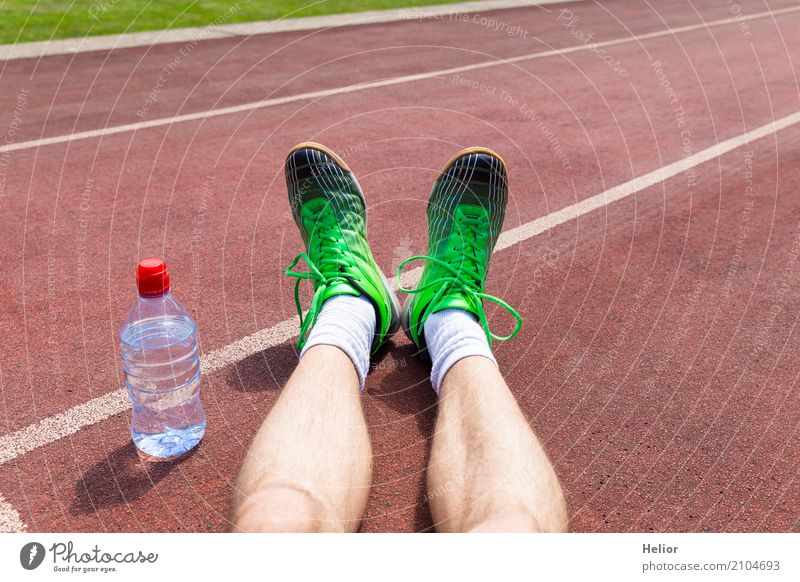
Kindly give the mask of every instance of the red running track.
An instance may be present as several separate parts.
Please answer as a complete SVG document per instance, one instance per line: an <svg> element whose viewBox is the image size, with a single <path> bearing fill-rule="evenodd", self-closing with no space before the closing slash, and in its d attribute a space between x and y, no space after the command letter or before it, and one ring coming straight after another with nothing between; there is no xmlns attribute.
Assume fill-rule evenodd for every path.
<svg viewBox="0 0 800 582"><path fill-rule="evenodd" d="M11 152L4 167L0 288L0 384L3 400L0 438L122 385L115 337L133 292L131 271L138 256L164 255L174 273L176 292L198 319L206 353L295 315L290 285L281 272L301 245L286 208L280 164L287 149L300 140L319 140L342 152L361 180L370 204L370 241L384 270L424 248L423 209L432 178L455 150L476 143L499 150L510 166L512 193L506 229L535 219L800 109L797 68L800 49L791 43L800 12L629 42L606 49L628 74L623 76L588 50L196 121ZM799 178L800 139L795 126L740 148L623 200L514 245L494 256L488 289L516 306L526 319L521 336L496 348L501 369L556 465L576 531L799 531L797 350ZM558 7L505 10L492 14L524 28L525 39L455 18L202 42L171 72L143 117L149 119L577 45L574 29L603 41L732 17L729 8L672 1L653 8L612 1L566 5L579 19L572 30L558 20ZM286 341L207 376L203 389L210 430L198 452L179 464L150 466L137 461L124 412L6 462L0 470L0 491L31 531L217 531L225 528L230 490L247 445L295 364L296 350ZM0 72L1 128L11 127L19 94L25 101L16 142L137 121L155 83L181 47L164 46L6 63ZM416 531L433 529L425 498L424 470L436 414L425 367L400 333L368 379L365 406L376 458L373 487L363 531ZM790 3L742 2L742 15L794 6Z"/></svg>

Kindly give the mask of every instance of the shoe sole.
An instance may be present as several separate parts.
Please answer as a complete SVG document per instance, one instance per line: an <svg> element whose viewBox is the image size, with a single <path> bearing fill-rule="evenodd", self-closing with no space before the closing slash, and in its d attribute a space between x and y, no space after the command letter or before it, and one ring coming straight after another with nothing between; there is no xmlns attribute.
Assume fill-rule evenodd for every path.
<svg viewBox="0 0 800 582"><path fill-rule="evenodd" d="M444 165L437 178L437 180L456 162L461 158L467 155L478 153L486 154L491 156L499 161L507 177L508 173L507 168L503 158L495 151L485 147L476 146L463 149L450 158ZM400 321L406 336L413 344L415 342L409 328L409 308L412 301L406 300L402 308L400 315ZM421 351L426 351L424 339L424 333L421 337L422 346Z"/></svg>
<svg viewBox="0 0 800 582"><path fill-rule="evenodd" d="M495 151L485 147L476 146L476 147L465 148L456 154L445 164L440 172L440 176L452 165L463 156L475 153L481 153L489 155L499 160L505 174L508 175L507 168L504 159Z"/></svg>
<svg viewBox="0 0 800 582"><path fill-rule="evenodd" d="M303 149L315 149L322 152L334 160L340 167L353 176L359 195L364 203L365 213L365 225L367 221L367 206L365 197L358 181L354 173L344 160L331 149L321 144L308 141L310 142L302 142L294 146L287 155L287 159L294 153ZM392 322L384 337L384 341L397 332L400 326L400 308L399 301L395 293L389 285L387 278L380 267L376 265L386 292L390 299L390 305Z"/></svg>
<svg viewBox="0 0 800 582"><path fill-rule="evenodd" d="M353 172L343 159L331 149L321 144L314 142L301 142L293 147L286 156L287 160L294 153L303 149L314 149L322 152L334 159L338 165L345 169L348 173L353 174Z"/></svg>

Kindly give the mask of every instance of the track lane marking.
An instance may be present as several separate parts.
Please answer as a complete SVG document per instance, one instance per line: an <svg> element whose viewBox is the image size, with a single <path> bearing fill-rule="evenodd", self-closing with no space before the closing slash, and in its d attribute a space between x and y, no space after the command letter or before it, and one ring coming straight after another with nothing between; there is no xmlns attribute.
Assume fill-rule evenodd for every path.
<svg viewBox="0 0 800 582"><path fill-rule="evenodd" d="M482 62L462 66L368 82L358 83L341 87L309 92L277 98L266 99L233 106L126 124L9 144L0 145L0 153L16 151L76 141L193 121L202 120L298 102L357 92L372 89L392 86L502 65L517 63L554 56L561 56L577 52L618 45L699 30L800 11L800 6L771 11L767 11L743 17L729 18L676 28L670 28L646 34L626 37L592 44L582 44L562 49L556 49L527 54L509 58Z"/></svg>
<svg viewBox="0 0 800 582"><path fill-rule="evenodd" d="M739 147L800 123L800 111L771 122L751 131L718 143L694 154L621 184L606 191L514 228L501 234L494 252L503 250L564 223L625 198L635 193L657 184L710 160L717 158Z"/></svg>
<svg viewBox="0 0 800 582"><path fill-rule="evenodd" d="M279 19L227 24L209 24L204 26L74 38L0 45L0 62L29 58L39 58L58 55L71 55L79 53L156 45L214 39L259 36L277 33L324 29L333 29L349 26L441 18L457 14L470 14L478 12L494 12L513 8L542 7L549 4L577 2L581 0L484 0L482 1L388 9L305 17L293 17L289 15Z"/></svg>
<svg viewBox="0 0 800 582"><path fill-rule="evenodd" d="M771 135L800 123L800 112L797 112L711 146L694 154L623 183L603 192L501 233L494 252L500 252L563 224L621 200L650 187L663 182L705 162L715 159L744 145ZM120 388L37 422L27 427L0 437L0 465L40 447L54 442L129 409L130 403L124 388ZM203 374L210 374L266 349L280 344L296 336L300 319L295 316L201 356L201 369ZM401 282L406 287L415 284L421 275L422 266L405 272ZM390 285L396 289L394 277Z"/></svg>

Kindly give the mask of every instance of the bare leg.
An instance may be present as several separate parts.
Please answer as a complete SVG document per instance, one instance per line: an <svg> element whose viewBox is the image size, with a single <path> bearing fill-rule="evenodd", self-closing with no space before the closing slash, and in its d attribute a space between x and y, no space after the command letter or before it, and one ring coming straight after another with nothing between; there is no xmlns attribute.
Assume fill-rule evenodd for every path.
<svg viewBox="0 0 800 582"><path fill-rule="evenodd" d="M371 449L362 407L357 374L349 357L337 347L319 344L309 349L301 359L278 400L253 440L242 467L234 494L231 513L232 531L354 531L358 529L366 505L371 479L372 466Z"/></svg>
<svg viewBox="0 0 800 582"><path fill-rule="evenodd" d="M471 356L459 360L447 373L441 386L439 409L428 475L428 495L435 525L438 531L451 532L476 531L532 531L549 532L566 531L568 523L565 504L558 480L545 452L527 422L496 366L485 357Z"/></svg>

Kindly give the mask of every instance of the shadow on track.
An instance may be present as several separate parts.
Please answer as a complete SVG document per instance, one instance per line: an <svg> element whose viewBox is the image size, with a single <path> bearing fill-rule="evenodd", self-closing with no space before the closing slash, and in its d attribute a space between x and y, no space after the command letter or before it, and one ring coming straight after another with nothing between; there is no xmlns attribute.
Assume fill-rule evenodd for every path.
<svg viewBox="0 0 800 582"><path fill-rule="evenodd" d="M114 451L91 467L75 484L75 495L69 511L74 515L96 513L99 509L122 504L138 499L152 489L171 472L196 452L201 447L196 447L186 454L172 461L149 462L140 458L132 441Z"/></svg>

